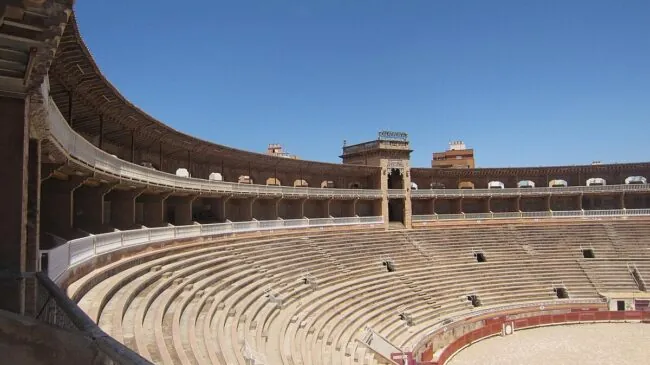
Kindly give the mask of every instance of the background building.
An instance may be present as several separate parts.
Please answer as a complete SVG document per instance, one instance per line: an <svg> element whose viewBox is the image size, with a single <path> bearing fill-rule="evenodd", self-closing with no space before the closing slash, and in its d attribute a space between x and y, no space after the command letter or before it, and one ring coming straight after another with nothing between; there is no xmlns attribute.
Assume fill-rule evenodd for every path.
<svg viewBox="0 0 650 365"><path fill-rule="evenodd" d="M475 168L474 152L473 149L467 149L465 143L462 141L451 141L448 150L443 152L434 152L433 155L431 166L435 168Z"/></svg>
<svg viewBox="0 0 650 365"><path fill-rule="evenodd" d="M294 159L299 158L295 155L286 152L285 153L281 144L269 144L267 148L267 154L273 156L287 158Z"/></svg>

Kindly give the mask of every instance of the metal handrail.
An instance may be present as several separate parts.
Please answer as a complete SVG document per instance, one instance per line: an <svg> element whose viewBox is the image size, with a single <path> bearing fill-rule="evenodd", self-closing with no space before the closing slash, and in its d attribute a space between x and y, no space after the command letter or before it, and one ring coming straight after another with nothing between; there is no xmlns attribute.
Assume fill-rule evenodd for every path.
<svg viewBox="0 0 650 365"><path fill-rule="evenodd" d="M613 209L611 210L586 210L564 211L548 211L526 212L479 213L442 214L416 215L412 215L412 222L442 221L455 220L476 220L526 218L583 218L606 217L650 216L650 209Z"/></svg>
<svg viewBox="0 0 650 365"><path fill-rule="evenodd" d="M93 235L69 241L50 250L41 250L42 255L47 255L47 270L49 277L56 281L70 268L90 260L99 255L129 247L157 242L173 240L183 238L205 237L226 234L303 228L354 225L371 225L382 224L384 221L382 216L374 216L360 217L355 217L299 219L260 221L229 222L212 224L146 228Z"/></svg>
<svg viewBox="0 0 650 365"><path fill-rule="evenodd" d="M120 178L134 181L145 182L150 185L211 193L217 192L222 193L283 196L316 197L343 197L367 199L381 199L382 194L380 189L346 189L280 186L268 185L247 184L182 177L125 161L98 148L82 136L76 133L69 125L52 99L50 99L48 106L48 121L52 137L59 143L65 152L82 164L94 169L100 170Z"/></svg>
<svg viewBox="0 0 650 365"><path fill-rule="evenodd" d="M415 189L411 191L411 197L415 199L420 198L455 197L499 196L518 195L534 195L555 194L560 195L564 194L581 193L614 192L643 191L650 191L650 184L621 184L619 185L585 186L551 187L521 188L508 188L500 189L496 188L488 189Z"/></svg>

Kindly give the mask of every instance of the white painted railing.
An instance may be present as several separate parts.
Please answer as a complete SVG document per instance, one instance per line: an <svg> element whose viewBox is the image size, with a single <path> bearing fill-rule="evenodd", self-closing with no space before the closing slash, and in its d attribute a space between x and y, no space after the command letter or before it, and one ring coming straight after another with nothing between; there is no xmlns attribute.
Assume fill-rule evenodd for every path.
<svg viewBox="0 0 650 365"><path fill-rule="evenodd" d="M42 254L47 255L47 275L55 281L70 268L94 258L95 256L129 247L157 242L186 238L212 236L224 234L277 230L352 225L371 225L383 223L383 217L378 216L360 217L300 219L261 221L232 222L212 224L147 228L94 235L73 240L49 250L41 250Z"/></svg>
<svg viewBox="0 0 650 365"><path fill-rule="evenodd" d="M483 213L438 214L424 215L412 215L412 222L440 221L457 220L476 220L499 219L528 218L583 218L606 217L648 216L650 216L650 209L614 209L612 210L587 210L565 211L548 211L526 212Z"/></svg>
<svg viewBox="0 0 650 365"><path fill-rule="evenodd" d="M382 199L381 189L350 189L298 187L246 184L182 177L142 166L122 160L98 148L77 133L70 127L54 102L50 99L48 110L48 121L51 134L54 138L69 155L80 163L123 179L141 182L151 185L209 193L222 192L237 194L306 197L343 197L369 199Z"/></svg>
<svg viewBox="0 0 650 365"><path fill-rule="evenodd" d="M551 187L526 188L482 189L415 189L410 192L413 199L433 198L456 197L500 196L537 195L547 195L551 194L558 195L566 194L587 193L607 192L650 191L650 184L623 184L619 185L587 186Z"/></svg>

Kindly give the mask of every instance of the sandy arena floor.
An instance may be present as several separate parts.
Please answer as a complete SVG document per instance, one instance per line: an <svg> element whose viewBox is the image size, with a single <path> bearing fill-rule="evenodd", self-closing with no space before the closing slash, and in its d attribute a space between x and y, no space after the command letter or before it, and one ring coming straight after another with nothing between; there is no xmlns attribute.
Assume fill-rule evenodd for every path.
<svg viewBox="0 0 650 365"><path fill-rule="evenodd" d="M514 335L504 337L496 336L474 344L464 349L448 362L449 365L489 364L508 365L513 364L543 365L554 364L616 364L620 365L629 364L650 364L650 324L630 323L600 323L594 324L555 326L516 331Z"/></svg>

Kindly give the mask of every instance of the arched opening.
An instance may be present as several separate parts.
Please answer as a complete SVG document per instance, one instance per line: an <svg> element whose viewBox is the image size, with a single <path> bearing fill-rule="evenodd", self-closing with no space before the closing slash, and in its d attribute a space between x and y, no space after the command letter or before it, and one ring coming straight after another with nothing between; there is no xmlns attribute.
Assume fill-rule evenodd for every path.
<svg viewBox="0 0 650 365"><path fill-rule="evenodd" d="M308 181L306 181L302 179L298 179L294 181L293 186L296 187L307 187L309 186L307 182Z"/></svg>
<svg viewBox="0 0 650 365"><path fill-rule="evenodd" d="M187 169L183 168L178 168L176 171L176 176L188 178L190 177L190 175Z"/></svg>
<svg viewBox="0 0 650 365"><path fill-rule="evenodd" d="M602 178L591 178L586 181L586 186L602 186L606 185L606 180Z"/></svg>
<svg viewBox="0 0 650 365"><path fill-rule="evenodd" d="M567 187L568 185L568 184L565 180L559 179L554 179L549 182L549 187Z"/></svg>
<svg viewBox="0 0 650 365"><path fill-rule="evenodd" d="M271 177L266 179L266 185L279 186L281 186L281 184L280 180L274 177Z"/></svg>
<svg viewBox="0 0 650 365"><path fill-rule="evenodd" d="M390 169L388 172L388 189L403 189L403 180L402 171L399 169Z"/></svg>
<svg viewBox="0 0 650 365"><path fill-rule="evenodd" d="M238 183L245 184L252 184L254 183L251 177L247 175L240 175L238 178Z"/></svg>
<svg viewBox="0 0 650 365"><path fill-rule="evenodd" d="M504 183L500 181L490 181L488 184L488 189L504 189L505 187Z"/></svg>
<svg viewBox="0 0 650 365"><path fill-rule="evenodd" d="M522 180L518 182L517 187L520 188L533 188L535 187L535 183L533 181L529 180Z"/></svg>
<svg viewBox="0 0 650 365"><path fill-rule="evenodd" d="M466 181L463 181L459 183L458 188L461 189L474 189L474 183Z"/></svg>
<svg viewBox="0 0 650 365"><path fill-rule="evenodd" d="M411 190L418 190L418 186L415 182L411 182Z"/></svg>
<svg viewBox="0 0 650 365"><path fill-rule="evenodd" d="M645 177L639 176L631 176L625 179L625 184L647 184L647 181Z"/></svg>
<svg viewBox="0 0 650 365"><path fill-rule="evenodd" d="M221 173L215 172L210 173L210 174L208 179L211 181L223 181L223 177Z"/></svg>
<svg viewBox="0 0 650 365"><path fill-rule="evenodd" d="M333 181L329 180L326 180L321 182L321 188L335 188L335 185Z"/></svg>

